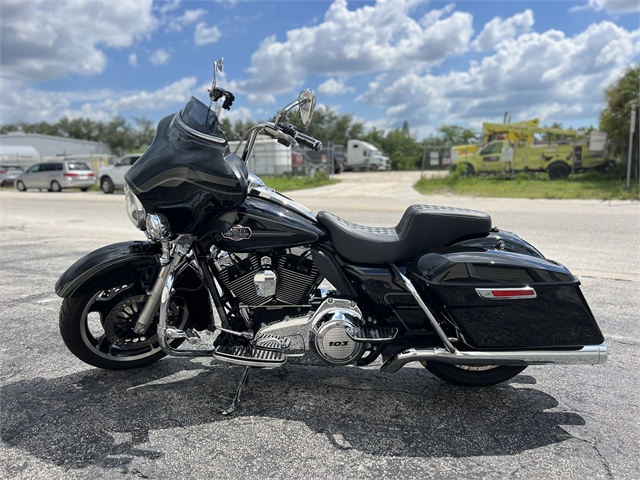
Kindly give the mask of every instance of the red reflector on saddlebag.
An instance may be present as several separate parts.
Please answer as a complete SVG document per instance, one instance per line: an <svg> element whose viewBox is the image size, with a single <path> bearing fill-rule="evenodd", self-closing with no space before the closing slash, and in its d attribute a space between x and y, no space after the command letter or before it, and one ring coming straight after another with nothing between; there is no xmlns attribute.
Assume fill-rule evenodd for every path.
<svg viewBox="0 0 640 480"><path fill-rule="evenodd" d="M537 295L534 289L530 287L525 287L523 288L477 288L475 289L479 296L486 299L494 299L498 300L503 299L519 299L536 298Z"/></svg>

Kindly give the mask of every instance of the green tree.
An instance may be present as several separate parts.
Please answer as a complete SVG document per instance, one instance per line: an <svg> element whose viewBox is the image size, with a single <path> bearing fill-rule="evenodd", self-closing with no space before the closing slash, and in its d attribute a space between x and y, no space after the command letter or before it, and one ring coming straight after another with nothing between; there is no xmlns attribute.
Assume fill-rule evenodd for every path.
<svg viewBox="0 0 640 480"><path fill-rule="evenodd" d="M440 134L438 138L440 139L442 143L453 146L458 145L466 145L470 139L474 139L478 137L473 130L457 125L442 124L436 129Z"/></svg>
<svg viewBox="0 0 640 480"><path fill-rule="evenodd" d="M22 122L0 126L0 133L9 133L15 131L22 131L26 133L33 133L58 136L106 143L114 150L123 152L135 150L145 150L152 141L155 135L155 124L150 120L143 117L134 117L135 126L131 125L127 120L120 116L115 116L108 122L99 122L86 118L69 119L65 116L53 124L41 122L31 124Z"/></svg>
<svg viewBox="0 0 640 480"><path fill-rule="evenodd" d="M303 127L298 113L287 115L286 120L295 125L301 131L321 141L325 144L332 142L335 144L346 145L349 139L360 139L364 140L365 133L364 124L360 121L355 120L352 114L339 114L333 109L326 107L318 107L314 114L313 120L308 128Z"/></svg>
<svg viewBox="0 0 640 480"><path fill-rule="evenodd" d="M606 131L611 153L615 155L626 154L628 150L631 111L635 108L638 115L640 74L640 63L634 67L629 66L621 77L605 90L606 108L601 112L599 126L601 131ZM636 122L636 127L634 133L634 144L637 144L640 125L640 117Z"/></svg>
<svg viewBox="0 0 640 480"><path fill-rule="evenodd" d="M382 142L382 151L388 155L390 159L392 169L397 170L410 170L419 169L422 156L422 148L416 139L410 132L406 121L402 128L397 128L388 132Z"/></svg>
<svg viewBox="0 0 640 480"><path fill-rule="evenodd" d="M237 140L241 140L246 132L248 130L256 124L251 119L244 120L240 119L232 123L228 118L224 118L220 120L220 124L228 140L233 141Z"/></svg>

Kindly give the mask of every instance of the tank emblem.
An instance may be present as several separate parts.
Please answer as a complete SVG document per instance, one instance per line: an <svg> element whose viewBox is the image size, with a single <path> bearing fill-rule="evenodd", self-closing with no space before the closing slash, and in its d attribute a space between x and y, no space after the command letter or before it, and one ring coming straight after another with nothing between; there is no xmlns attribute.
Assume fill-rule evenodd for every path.
<svg viewBox="0 0 640 480"><path fill-rule="evenodd" d="M240 241L250 239L252 235L252 232L250 228L239 225L234 225L227 231L222 233L222 236L233 241Z"/></svg>

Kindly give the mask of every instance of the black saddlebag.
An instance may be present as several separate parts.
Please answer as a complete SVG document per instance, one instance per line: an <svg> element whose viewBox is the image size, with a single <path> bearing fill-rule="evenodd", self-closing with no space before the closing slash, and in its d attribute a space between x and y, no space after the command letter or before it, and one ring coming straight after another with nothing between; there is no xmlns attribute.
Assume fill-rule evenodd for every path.
<svg viewBox="0 0 640 480"><path fill-rule="evenodd" d="M563 266L555 262L522 254L498 251L440 253L425 254L408 267L409 274L418 279L417 286L443 316L457 327L461 340L473 348L482 349L506 349L562 347L568 348L602 344L604 338L579 288L580 282Z"/></svg>

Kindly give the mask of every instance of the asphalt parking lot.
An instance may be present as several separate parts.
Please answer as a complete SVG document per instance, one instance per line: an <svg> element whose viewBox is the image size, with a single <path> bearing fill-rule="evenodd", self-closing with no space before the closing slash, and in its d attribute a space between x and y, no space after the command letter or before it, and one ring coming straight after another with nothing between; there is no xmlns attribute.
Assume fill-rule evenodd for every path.
<svg viewBox="0 0 640 480"><path fill-rule="evenodd" d="M640 327L640 203L632 202L520 200L420 195L410 188L418 174L398 172L342 173L343 183L288 195L315 210L329 210L348 220L369 225L395 225L408 205L422 203L456 206L488 211L498 227L518 233L548 256L563 263L582 279L584 293L603 331L609 350L609 362L601 366L529 367L508 383L478 390L444 384L419 365L410 364L395 374L380 373L375 365L364 369L285 366L279 369L252 372L239 410L230 418L219 413L233 398L242 369L206 359L164 359L143 369L121 372L102 371L82 363L66 350L57 328L60 300L52 290L57 277L79 257L102 245L128 239L143 239L126 218L123 196L75 192L54 193L0 191L1 281L2 322L0 332L0 477L15 479L272 478L637 478L640 465Z"/></svg>

